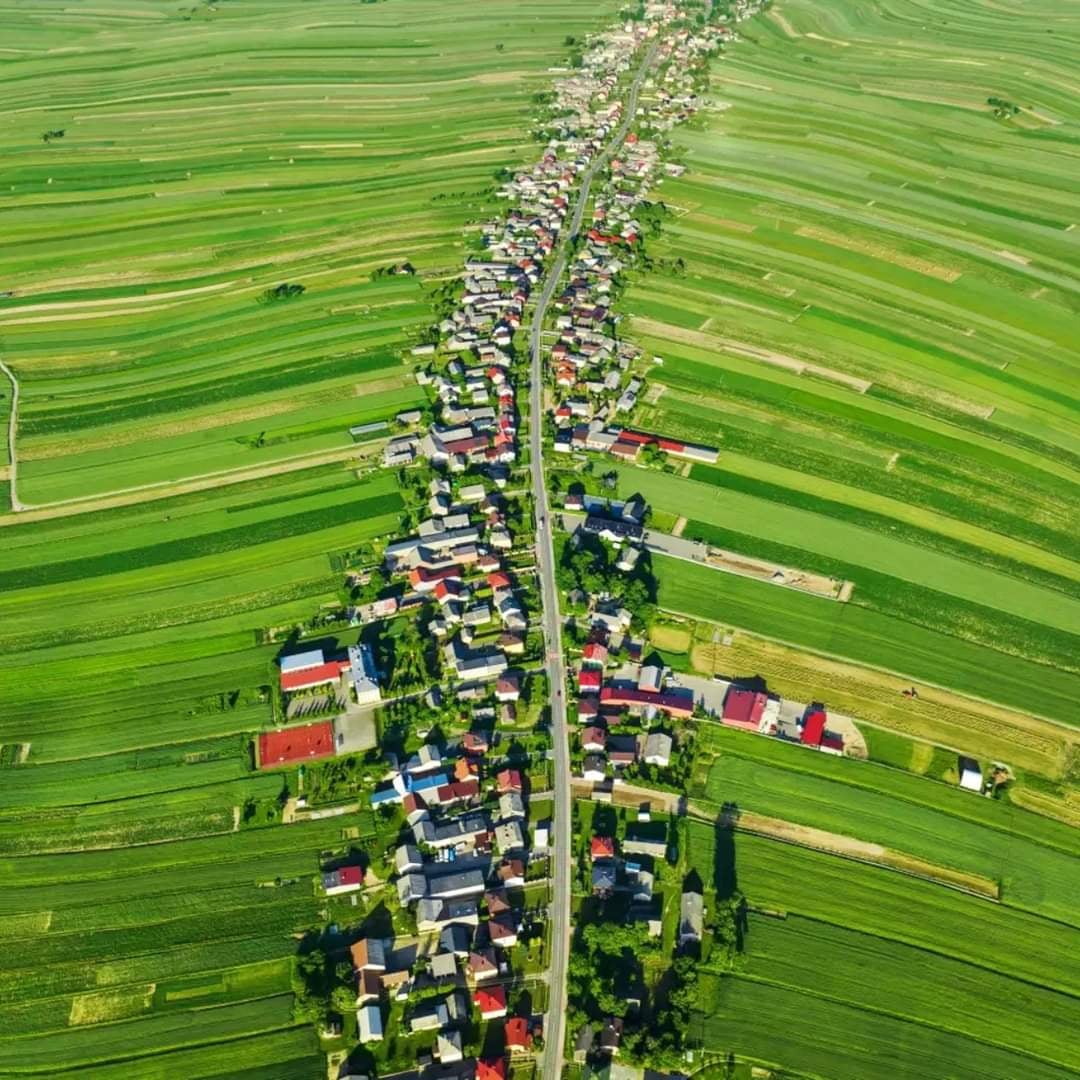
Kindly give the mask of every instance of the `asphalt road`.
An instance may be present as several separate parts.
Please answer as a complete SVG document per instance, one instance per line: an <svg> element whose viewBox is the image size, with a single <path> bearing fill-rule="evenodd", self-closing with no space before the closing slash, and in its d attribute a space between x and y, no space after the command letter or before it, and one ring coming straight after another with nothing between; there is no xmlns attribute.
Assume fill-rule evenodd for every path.
<svg viewBox="0 0 1080 1080"><path fill-rule="evenodd" d="M537 529L536 549L543 610L543 624L547 655L547 671L551 685L552 737L554 752L554 839L552 864L553 898L550 910L551 935L550 989L541 1080L557 1080L561 1076L567 999L566 975L570 943L571 808L570 773L565 691L566 676L561 639L561 621L555 576L550 511L544 476L542 431L544 378L541 332L546 311L566 268L568 240L578 234L588 201L592 179L623 142L635 115L639 90L654 60L659 41L651 42L628 92L623 118L605 148L584 172L569 224L563 229L555 258L548 266L545 280L536 304L530 334L531 375L530 382L530 431L531 465Z"/></svg>

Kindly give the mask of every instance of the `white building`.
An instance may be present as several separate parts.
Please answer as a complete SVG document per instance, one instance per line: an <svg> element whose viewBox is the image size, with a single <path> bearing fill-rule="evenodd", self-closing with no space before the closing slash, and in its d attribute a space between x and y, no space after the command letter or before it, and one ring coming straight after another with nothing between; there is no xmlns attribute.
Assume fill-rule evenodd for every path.
<svg viewBox="0 0 1080 1080"><path fill-rule="evenodd" d="M348 648L348 654L350 665L350 676L358 704L376 704L382 699L378 681L378 673L372 652L368 645L362 643Z"/></svg>

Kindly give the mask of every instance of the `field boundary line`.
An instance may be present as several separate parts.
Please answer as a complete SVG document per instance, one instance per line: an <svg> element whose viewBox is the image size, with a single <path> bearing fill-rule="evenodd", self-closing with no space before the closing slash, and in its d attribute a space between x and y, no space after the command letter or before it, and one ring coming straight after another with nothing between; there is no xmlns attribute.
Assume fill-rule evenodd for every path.
<svg viewBox="0 0 1080 1080"><path fill-rule="evenodd" d="M891 669L781 638L746 629L730 623L722 623L716 620L658 604L657 610L721 628L728 627L753 637L778 644L796 651L814 655L837 662L867 669L891 676L909 685L913 683L987 705L1022 716L1027 716L1053 725L1076 736L1080 735L1079 726L1029 710L1019 710L1012 706L993 700Z"/></svg>

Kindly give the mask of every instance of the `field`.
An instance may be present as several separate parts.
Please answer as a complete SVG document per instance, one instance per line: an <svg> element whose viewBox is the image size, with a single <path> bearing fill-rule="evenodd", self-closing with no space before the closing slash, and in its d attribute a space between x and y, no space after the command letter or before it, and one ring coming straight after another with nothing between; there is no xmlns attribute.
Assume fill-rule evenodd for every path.
<svg viewBox="0 0 1080 1080"><path fill-rule="evenodd" d="M327 1073L315 1031L294 1019L289 968L303 932L328 920L312 882L325 854L356 848L380 854L394 837L366 811L323 822L280 824L297 776L253 772L250 736L273 723L274 659L294 627L330 648L356 639L325 623L346 602L345 571L353 557L400 527L403 509L397 476L374 469L384 431L355 442L348 430L427 403L402 356L434 317L437 290L458 271L478 223L495 212L496 173L536 155L528 128L552 66L566 60L566 38L604 24L615 5L434 3L429 0L306 4L277 0L165 7L121 0L108 4L6 5L2 148L10 165L0 215L0 357L18 378L17 495L26 512L9 513L11 461L0 451L0 864L0 1077L47 1076L313 1080ZM0 423L5 434L12 393L0 378ZM289 299L271 295L282 283L305 288Z"/></svg>
<svg viewBox="0 0 1080 1080"><path fill-rule="evenodd" d="M0 320L5 360L19 378L19 496L31 505L349 447L348 426L385 417L420 398L402 363L401 346L431 315L430 282L457 270L468 239L461 230L491 209L495 172L533 153L526 132L535 93L548 89L547 68L565 56L564 37L602 23L611 4L581 9L564 2L443 5L424 0L362 6L335 0L314 11L283 0L164 9L125 0L106 9L50 4L5 9L6 44L14 56L3 76L6 153L20 160L5 194L0 262ZM265 304L263 293L285 282L306 287L301 297ZM419 275L372 277L373 272L408 262Z"/></svg>
<svg viewBox="0 0 1080 1080"><path fill-rule="evenodd" d="M647 242L653 269L637 276L626 297L630 336L644 346L652 388L634 424L721 448L717 466L676 467L678 476L617 466L622 493L640 490L662 515L687 517L683 536L855 583L847 611L742 587L664 564L661 604L1054 719L1075 723L1080 632L1080 424L1074 325L1080 306L1074 197L1076 101L1065 93L1080 32L1076 17L1049 1L1019 8L957 2L839 5L813 0L783 0L739 28L741 40L712 65L707 108L673 135L684 176L664 179L660 195L669 210L660 236ZM1009 101L1008 116L998 116L987 98Z"/></svg>
<svg viewBox="0 0 1080 1080"><path fill-rule="evenodd" d="M623 331L642 346L650 383L633 425L720 448L715 466L670 461L666 472L615 465L620 494L643 493L666 531L677 516L682 537L854 583L849 603L839 603L654 554L661 608L679 614L653 640L677 669L767 679L770 689L799 700L821 700L861 721L870 762L832 758L702 724L690 797L697 812L742 811L855 840L862 858L869 845L999 882L1000 903L835 853L690 820L686 854L721 900L737 887L750 905L740 950L729 965L708 953L692 1034L719 1073L730 1055L792 1075L841 1080L986 1076L1060 1078L1080 1073L1080 977L1075 910L1077 847L1076 728L1080 721L1080 405L1075 326L1080 307L1075 200L1077 99L1071 94L1080 30L1075 12L1053 3L780 0L739 28L740 40L712 65L705 110L672 136L685 175L663 179L664 230L646 242L652 266L630 284ZM1008 763L1020 779L1002 799L970 797L955 787L956 751Z"/></svg>
<svg viewBox="0 0 1080 1080"><path fill-rule="evenodd" d="M706 881L714 880L718 869L743 892L752 908L733 970L702 976L694 1034L707 1051L753 1059L811 1075L832 1077L972 1075L1062 1077L1073 1074L1080 1060L1080 1044L1072 1034L1079 1016L1080 970L1061 959L1060 949L1074 955L1076 931L1052 921L882 869L740 833L732 843L718 844L712 825L690 822L689 857Z"/></svg>

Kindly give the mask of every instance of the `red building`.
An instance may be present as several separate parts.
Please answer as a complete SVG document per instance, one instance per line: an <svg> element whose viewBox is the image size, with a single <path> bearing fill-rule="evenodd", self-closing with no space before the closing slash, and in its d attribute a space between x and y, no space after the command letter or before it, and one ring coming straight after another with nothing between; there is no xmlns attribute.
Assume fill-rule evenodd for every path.
<svg viewBox="0 0 1080 1080"><path fill-rule="evenodd" d="M726 695L722 717L723 723L744 730L757 732L766 703L766 695L760 692L743 689L732 686Z"/></svg>
<svg viewBox="0 0 1080 1080"><path fill-rule="evenodd" d="M261 733L258 739L258 764L260 769L266 769L334 756L334 736L331 722L324 722Z"/></svg>
<svg viewBox="0 0 1080 1080"><path fill-rule="evenodd" d="M687 718L693 714L693 697L676 694L640 690L629 688L606 687L601 691L600 698L602 704L620 707L637 708L651 707L676 717Z"/></svg>

